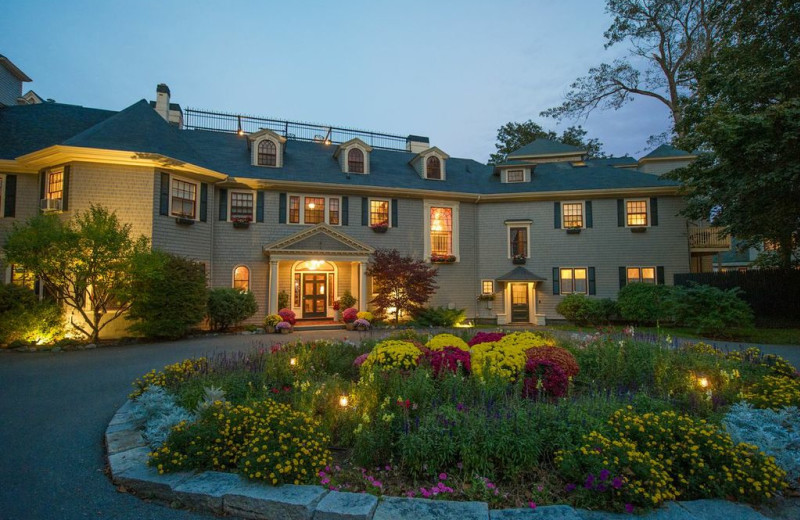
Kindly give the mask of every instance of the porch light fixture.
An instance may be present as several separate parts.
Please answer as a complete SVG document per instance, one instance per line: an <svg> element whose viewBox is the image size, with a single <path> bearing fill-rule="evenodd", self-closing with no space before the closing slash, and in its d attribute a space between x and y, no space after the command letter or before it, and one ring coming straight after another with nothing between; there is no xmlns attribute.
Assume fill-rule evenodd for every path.
<svg viewBox="0 0 800 520"><path fill-rule="evenodd" d="M319 260L310 260L306 262L306 265L309 270L317 270L325 264L325 261Z"/></svg>

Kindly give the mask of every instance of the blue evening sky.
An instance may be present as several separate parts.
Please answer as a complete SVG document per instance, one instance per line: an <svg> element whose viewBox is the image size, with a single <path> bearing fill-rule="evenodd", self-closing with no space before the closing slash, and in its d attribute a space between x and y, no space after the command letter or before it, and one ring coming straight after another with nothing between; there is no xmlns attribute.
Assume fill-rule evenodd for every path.
<svg viewBox="0 0 800 520"><path fill-rule="evenodd" d="M497 129L507 122L533 119L552 129L569 125L540 117L538 112L558 104L572 81L603 61L611 62L624 48L603 49L603 32L611 22L602 0L456 1L377 1L349 2L283 1L35 1L6 0L0 18L0 51L35 81L23 87L60 102L120 110L143 98L154 100L156 83L168 83L173 101L189 107L331 124L392 133L424 135L450 155L485 161L493 151ZM595 111L582 125L614 155L641 155L648 137L668 129L668 110L656 101L640 99L618 111Z"/></svg>

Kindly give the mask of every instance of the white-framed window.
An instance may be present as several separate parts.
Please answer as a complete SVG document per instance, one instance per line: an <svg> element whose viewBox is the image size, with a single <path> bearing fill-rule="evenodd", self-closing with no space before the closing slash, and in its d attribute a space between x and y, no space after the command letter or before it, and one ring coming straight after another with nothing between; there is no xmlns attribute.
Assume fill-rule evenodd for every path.
<svg viewBox="0 0 800 520"><path fill-rule="evenodd" d="M530 222L506 222L508 242L508 258L530 258Z"/></svg>
<svg viewBox="0 0 800 520"><path fill-rule="evenodd" d="M567 229L579 229L585 227L584 206L584 202L580 201L572 201L568 202L561 203L563 228Z"/></svg>
<svg viewBox="0 0 800 520"><path fill-rule="evenodd" d="M650 225L649 210L649 199L625 199L625 221L626 227L646 227Z"/></svg>
<svg viewBox="0 0 800 520"><path fill-rule="evenodd" d="M515 183L524 182L525 179L524 170L520 169L518 170L508 170L506 174L506 179L508 183Z"/></svg>
<svg viewBox="0 0 800 520"><path fill-rule="evenodd" d="M294 224L314 225L322 223L336 226L341 225L341 197L337 196L316 195L306 194L289 194L287 208L287 223Z"/></svg>
<svg viewBox="0 0 800 520"><path fill-rule="evenodd" d="M198 182L176 177L170 177L170 215L172 216L196 220L198 216L197 208L200 186Z"/></svg>
<svg viewBox="0 0 800 520"><path fill-rule="evenodd" d="M347 171L350 173L355 173L362 174L366 173L365 162L365 156L364 151L357 147L352 147L347 152Z"/></svg>
<svg viewBox="0 0 800 520"><path fill-rule="evenodd" d="M567 268L563 267L559 269L560 287L560 294L571 294L575 293L582 294L588 294L588 290L587 275L588 269L584 267L571 267Z"/></svg>
<svg viewBox="0 0 800 520"><path fill-rule="evenodd" d="M425 200L423 205L424 211L423 215L425 234L424 251L426 259L430 260L432 256L447 257L455 257L455 261L459 261L459 202Z"/></svg>
<svg viewBox="0 0 800 520"><path fill-rule="evenodd" d="M494 287L494 280L488 279L482 279L481 282L481 295L490 295L495 292Z"/></svg>
<svg viewBox="0 0 800 520"><path fill-rule="evenodd" d="M278 152L279 146L272 139L265 138L257 143L257 165L260 166L276 167L277 165Z"/></svg>
<svg viewBox="0 0 800 520"><path fill-rule="evenodd" d="M391 203L389 199L369 198L369 226L372 227L384 225L388 227L392 226L390 206Z"/></svg>
<svg viewBox="0 0 800 520"><path fill-rule="evenodd" d="M251 221L255 220L255 194L253 191L231 190L227 193L229 199L228 204L230 209L228 217L230 221L241 219Z"/></svg>
<svg viewBox="0 0 800 520"><path fill-rule="evenodd" d="M627 283L641 283L656 284L656 267L641 267L637 266L635 267L626 267L626 273Z"/></svg>
<svg viewBox="0 0 800 520"><path fill-rule="evenodd" d="M247 266L243 265L238 265L233 270L233 282L232 284L233 288L246 292L250 292L250 270Z"/></svg>

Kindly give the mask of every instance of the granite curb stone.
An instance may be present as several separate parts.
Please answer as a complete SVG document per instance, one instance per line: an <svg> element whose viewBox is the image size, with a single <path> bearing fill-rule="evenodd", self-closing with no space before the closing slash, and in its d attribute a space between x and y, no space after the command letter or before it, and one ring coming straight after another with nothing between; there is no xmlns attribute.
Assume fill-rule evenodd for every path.
<svg viewBox="0 0 800 520"><path fill-rule="evenodd" d="M634 516L630 514L616 513L598 511L576 510L579 516L584 520L630 520L634 518L642 520L704 520L693 515L675 502L667 502L660 508L649 512L643 515Z"/></svg>
<svg viewBox="0 0 800 520"><path fill-rule="evenodd" d="M160 474L153 468L140 464L132 466L126 470L115 476L115 483L122 486L135 490L138 495L147 498L154 498L162 500L169 503L175 500L175 494L174 489L193 475L192 473L180 473Z"/></svg>
<svg viewBox="0 0 800 520"><path fill-rule="evenodd" d="M277 487L242 482L241 484L223 496L223 510L225 514L237 515L245 518L263 520L311 520L316 506L329 491L319 486L301 485L284 485Z"/></svg>
<svg viewBox="0 0 800 520"><path fill-rule="evenodd" d="M108 455L108 457L112 478L115 483L118 476L136 466L141 466L146 467L146 464L150 450L144 447L140 447Z"/></svg>
<svg viewBox="0 0 800 520"><path fill-rule="evenodd" d="M562 505L554 505L552 506L541 506L534 509L530 508L494 510L490 511L490 520L582 520L577 511L570 506Z"/></svg>
<svg viewBox="0 0 800 520"><path fill-rule="evenodd" d="M392 497L383 497L374 513L373 520L416 520L425 519L448 520L488 520L489 516L488 504L484 502L458 502L436 501L423 499Z"/></svg>
<svg viewBox="0 0 800 520"><path fill-rule="evenodd" d="M241 478L235 474L212 471L208 471L190 477L176 486L173 490L176 499L185 506L191 509L199 510L208 509L218 514L223 512L223 497L242 484Z"/></svg>
<svg viewBox="0 0 800 520"><path fill-rule="evenodd" d="M768 520L767 517L744 505L726 501L705 499L702 500L679 502L680 506L699 519L706 520Z"/></svg>
<svg viewBox="0 0 800 520"><path fill-rule="evenodd" d="M378 503L378 498L372 494L331 491L322 500L317 506L314 515L314 520L371 520Z"/></svg>
<svg viewBox="0 0 800 520"><path fill-rule="evenodd" d="M112 432L106 432L106 442L108 454L110 455L136 448L142 447L146 447L147 444L140 430L136 429L123 429Z"/></svg>

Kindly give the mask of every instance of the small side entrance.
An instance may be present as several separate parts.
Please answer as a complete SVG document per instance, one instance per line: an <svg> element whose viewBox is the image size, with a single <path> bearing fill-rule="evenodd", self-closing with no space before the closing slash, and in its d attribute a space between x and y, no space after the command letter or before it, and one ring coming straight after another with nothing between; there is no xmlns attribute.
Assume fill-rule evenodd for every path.
<svg viewBox="0 0 800 520"><path fill-rule="evenodd" d="M326 298L326 288L327 274L308 273L303 275L302 314L304 318L310 318L325 317L327 313Z"/></svg>
<svg viewBox="0 0 800 520"><path fill-rule="evenodd" d="M511 323L526 323L530 322L529 293L527 283L511 283Z"/></svg>

